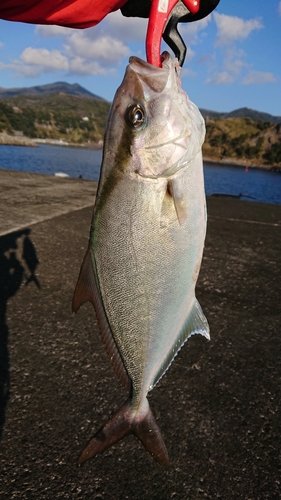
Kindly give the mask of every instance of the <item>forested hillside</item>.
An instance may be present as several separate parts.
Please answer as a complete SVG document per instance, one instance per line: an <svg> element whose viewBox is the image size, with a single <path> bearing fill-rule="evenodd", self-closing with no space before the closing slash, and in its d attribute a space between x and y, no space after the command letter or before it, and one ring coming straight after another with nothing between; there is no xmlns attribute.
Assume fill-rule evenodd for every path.
<svg viewBox="0 0 281 500"><path fill-rule="evenodd" d="M241 161L256 165L262 165L281 166L281 124L275 125L270 122L265 122L248 118L229 118L225 119L206 120L206 139L203 148L203 155L212 159L216 159L221 160L226 159L232 159L237 162Z"/></svg>
<svg viewBox="0 0 281 500"><path fill-rule="evenodd" d="M20 131L28 137L46 139L61 139L68 142L78 144L91 142L95 143L103 139L106 120L110 105L107 101L93 98L71 95L61 92L56 92L41 96L27 96L22 94L6 99L0 99L0 132L4 132L12 134L16 131Z"/></svg>

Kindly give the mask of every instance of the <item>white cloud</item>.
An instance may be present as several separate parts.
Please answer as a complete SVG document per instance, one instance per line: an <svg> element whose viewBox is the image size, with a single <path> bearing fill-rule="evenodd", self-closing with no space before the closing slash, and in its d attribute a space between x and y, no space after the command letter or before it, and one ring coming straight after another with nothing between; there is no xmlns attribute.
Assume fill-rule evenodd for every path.
<svg viewBox="0 0 281 500"><path fill-rule="evenodd" d="M123 16L120 11L115 11L107 16L106 18L100 26L103 31L106 30L102 28L108 28L108 32L111 36L116 37L124 42L132 41L136 42L138 41L143 42L145 41L148 21L147 19L137 18L128 18Z"/></svg>
<svg viewBox="0 0 281 500"><path fill-rule="evenodd" d="M46 38L57 37L67 36L74 32L74 29L59 26L55 25L37 25L35 29L35 34Z"/></svg>
<svg viewBox="0 0 281 500"><path fill-rule="evenodd" d="M223 72L216 73L207 79L205 83L210 84L218 85L223 84L230 84L234 82L235 80L235 75L230 73L226 71L221 71Z"/></svg>
<svg viewBox="0 0 281 500"><path fill-rule="evenodd" d="M17 60L12 61L8 64L2 63L2 67L22 75L35 77L47 72L54 72L75 75L113 74L120 63L129 57L132 51L128 44L141 42L143 48L135 50L140 57L144 57L147 26L148 20L139 18L126 18L116 11L107 16L104 20L95 27L84 30L79 30L49 25L39 25L35 27L35 33L39 40L43 41L41 48L29 47L25 49ZM180 29L186 41L187 49L186 62L190 61L195 55L193 47L199 40L211 19L211 16L188 26L182 25ZM47 40L56 37L54 50L54 42Z"/></svg>
<svg viewBox="0 0 281 500"><path fill-rule="evenodd" d="M54 37L58 36L63 37L63 42L62 53L67 57L69 64L69 71L74 74L105 74L114 72L114 68L125 58L128 58L130 51L128 45L123 41L133 39L136 33L145 38L147 20L124 18L119 12L115 12L107 16L103 22L93 28L85 30L79 30L64 28L57 26L36 26L36 33L45 37Z"/></svg>
<svg viewBox="0 0 281 500"><path fill-rule="evenodd" d="M134 41L135 42L139 41L144 42L146 35L148 19L138 18L128 18L123 16L120 11L116 11L109 14L103 21L93 28L90 28L86 30L79 30L53 25L37 25L35 29L36 34L47 38L56 37L68 37L75 33L84 33L85 38L97 39L102 36L110 36L111 38L115 38L122 42Z"/></svg>
<svg viewBox="0 0 281 500"><path fill-rule="evenodd" d="M0 41L0 50L4 45L4 43Z"/></svg>
<svg viewBox="0 0 281 500"><path fill-rule="evenodd" d="M186 47L185 65L193 59L195 55L195 51L189 47L193 45L198 45L200 42L200 35L203 36L202 32L207 26L211 19L211 16L207 16L207 17L194 23L187 23L179 25L179 31L185 43ZM168 46L168 51L171 52L171 48L170 50Z"/></svg>
<svg viewBox="0 0 281 500"><path fill-rule="evenodd" d="M244 78L242 82L244 85L255 84L275 83L277 80L273 73L269 72L265 72L253 70L251 70Z"/></svg>
<svg viewBox="0 0 281 500"><path fill-rule="evenodd" d="M75 31L72 35L65 40L65 49L66 53L69 57L78 56L84 59L86 64L89 61L98 61L107 66L116 66L123 58L128 56L130 52L128 47L122 42L110 36L101 36L97 38L94 38L93 33L82 31Z"/></svg>
<svg viewBox="0 0 281 500"><path fill-rule="evenodd" d="M5 64L7 63L0 62L0 70L9 70L19 75L29 77L35 77L39 75L40 71L38 67L32 67L27 65L23 65L20 61L16 60L11 63Z"/></svg>
<svg viewBox="0 0 281 500"><path fill-rule="evenodd" d="M260 19L255 19L245 20L241 18L234 16L229 16L224 14L220 14L216 12L213 15L218 30L216 44L221 46L226 45L235 41L243 40L247 38L253 30L264 28Z"/></svg>
<svg viewBox="0 0 281 500"><path fill-rule="evenodd" d="M15 60L9 64L0 63L0 69L7 69L24 76L29 77L36 77L43 73L51 72L52 73L60 73L86 75L92 75L99 74L104 75L114 73L114 67L108 67L99 63L98 60L93 60L87 59L73 53L70 56L62 54L59 50L52 50L50 51L44 48L36 49L31 47L27 47L20 56L20 60Z"/></svg>
<svg viewBox="0 0 281 500"><path fill-rule="evenodd" d="M217 29L217 35L215 43L215 57L210 61L209 74L206 83L217 85L224 84L230 84L236 82L244 85L262 83L267 83L275 81L274 74L254 70L251 65L247 60L247 54L245 50L237 49L237 43L244 40L255 30L260 30L263 26L260 19L252 19L248 20L215 12L213 16ZM216 60L220 61L219 65L216 64Z"/></svg>
<svg viewBox="0 0 281 500"><path fill-rule="evenodd" d="M278 8L279 15L281 16L281 1L279 1Z"/></svg>
<svg viewBox="0 0 281 500"><path fill-rule="evenodd" d="M210 15L198 21L190 23L180 24L179 26L179 30L184 39L185 42L188 46L198 44L200 40L199 38L200 32L201 32L206 29L206 28L212 19L212 15Z"/></svg>
<svg viewBox="0 0 281 500"><path fill-rule="evenodd" d="M35 49L31 47L27 47L21 55L21 59L22 63L28 65L33 66L37 66L41 67L45 71L53 71L55 72L60 70L67 71L69 67L68 59L57 50L52 50L50 51L44 48Z"/></svg>
<svg viewBox="0 0 281 500"><path fill-rule="evenodd" d="M35 49L31 47L27 47L20 56L20 60L15 60L8 64L1 63L0 69L7 69L13 71L18 74L28 77L36 77L43 73L50 72L55 73L53 72L68 71L69 69L69 63L66 57L57 50L50 51L44 48L40 49Z"/></svg>
<svg viewBox="0 0 281 500"><path fill-rule="evenodd" d="M83 75L98 75L96 74L104 75L109 74L114 72L114 70L112 69L106 69L102 67L99 63L95 61L90 62L88 61L85 65L85 60L78 56L74 58L73 57L70 61L68 74L78 75L76 74Z"/></svg>
<svg viewBox="0 0 281 500"><path fill-rule="evenodd" d="M235 75L239 75L241 73L242 69L249 66L249 65L246 61L246 54L244 50L240 50L238 49L234 46L228 46L224 51L224 61L223 59L224 68L231 73Z"/></svg>
<svg viewBox="0 0 281 500"><path fill-rule="evenodd" d="M246 60L246 54L244 50L238 49L234 46L231 45L224 48L221 55L219 56L219 60L222 61L219 68L216 64L216 59L214 56L210 61L210 75L207 79L205 83L218 85L221 84L228 84L232 83L236 81L240 78L242 73L244 69L250 67Z"/></svg>
<svg viewBox="0 0 281 500"><path fill-rule="evenodd" d="M269 72L264 72L255 70L251 70L241 79L241 71L237 70L232 71L228 71L214 72L211 77L209 77L206 81L207 84L212 84L216 85L225 84L229 84L233 83L238 80L243 85L258 84L275 83L277 80L273 74Z"/></svg>
<svg viewBox="0 0 281 500"><path fill-rule="evenodd" d="M96 27L85 30L78 30L60 27L61 26L36 26L35 30L35 34L41 37L47 38L58 37L62 38L62 43L58 44L59 49L50 50L46 48L37 48L29 47L24 50L18 60L14 60L9 64L1 64L2 69L8 69L22 75L29 77L34 77L47 72L53 72L77 75L113 74L115 69L122 60L130 55L130 51L128 45L121 40L133 38L134 29L142 37L145 33L147 21L137 19L130 23L130 20L121 16L121 14L113 13L108 21L106 20Z"/></svg>

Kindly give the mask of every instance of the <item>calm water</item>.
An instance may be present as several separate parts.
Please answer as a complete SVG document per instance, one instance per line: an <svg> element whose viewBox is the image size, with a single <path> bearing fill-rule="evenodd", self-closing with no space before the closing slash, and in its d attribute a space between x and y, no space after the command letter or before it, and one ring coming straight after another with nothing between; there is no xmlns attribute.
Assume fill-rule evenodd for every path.
<svg viewBox="0 0 281 500"><path fill-rule="evenodd" d="M36 148L28 147L4 146L0 146L0 168L12 170L17 170L41 173L52 175L59 172L68 174L71 177L77 177L81 176L86 179L97 180L99 176L102 154L102 150L89 150L81 148L77 148L45 145L40 145ZM244 168L211 164L204 164L204 170L206 194L209 195L216 193L229 194L236 196L241 195L242 199L278 204L281 204L281 173L250 169L246 172Z"/></svg>

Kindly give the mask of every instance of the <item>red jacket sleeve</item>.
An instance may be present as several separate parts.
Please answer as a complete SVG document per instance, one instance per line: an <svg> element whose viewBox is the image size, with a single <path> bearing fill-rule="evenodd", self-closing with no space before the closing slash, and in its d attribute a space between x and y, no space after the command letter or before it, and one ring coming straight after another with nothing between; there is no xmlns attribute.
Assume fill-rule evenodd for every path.
<svg viewBox="0 0 281 500"><path fill-rule="evenodd" d="M98 24L107 14L120 8L125 4L127 0L0 0L0 18L6 20L30 23L35 24L54 24L74 28L87 28Z"/></svg>

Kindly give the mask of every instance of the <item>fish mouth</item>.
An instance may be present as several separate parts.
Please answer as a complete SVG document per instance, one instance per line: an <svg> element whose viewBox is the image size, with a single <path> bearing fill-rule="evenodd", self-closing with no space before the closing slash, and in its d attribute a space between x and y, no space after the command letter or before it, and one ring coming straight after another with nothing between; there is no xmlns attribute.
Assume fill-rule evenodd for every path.
<svg viewBox="0 0 281 500"><path fill-rule="evenodd" d="M170 66L171 61L172 63L172 58L170 54L166 51L164 51L161 55L161 57L162 67L158 67L151 64L146 61L143 60L136 56L131 56L129 59L129 64L131 65L135 64L144 69L142 70L146 72L151 70L154 72L156 69L156 72L161 72L166 66Z"/></svg>
<svg viewBox="0 0 281 500"><path fill-rule="evenodd" d="M173 67L174 67L177 72L177 64L175 59L172 59L171 55L166 51L161 54L162 67L158 67L151 64L141 59L136 56L131 56L129 59L129 66L132 71L147 85L154 91L158 93L162 92L166 86Z"/></svg>

